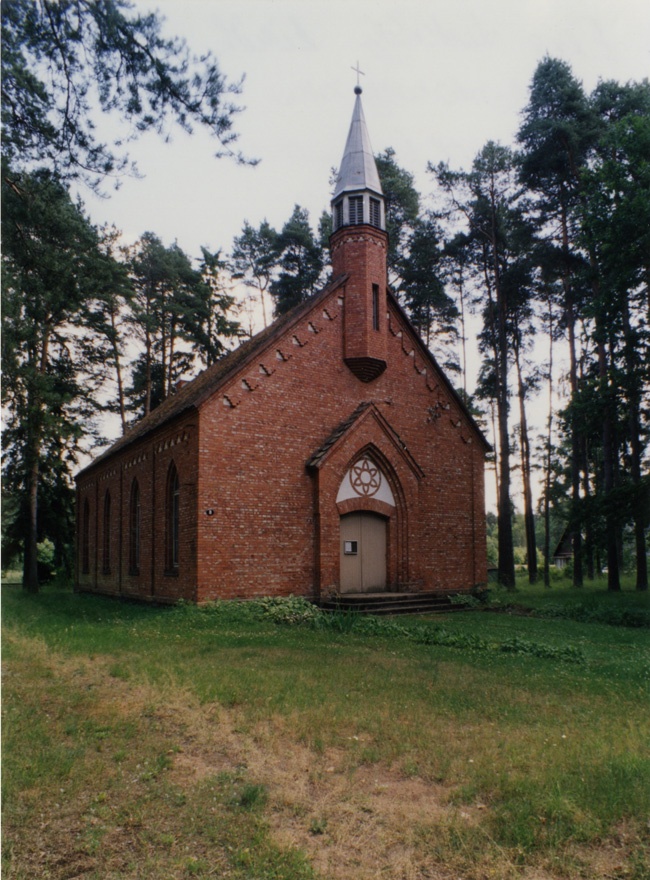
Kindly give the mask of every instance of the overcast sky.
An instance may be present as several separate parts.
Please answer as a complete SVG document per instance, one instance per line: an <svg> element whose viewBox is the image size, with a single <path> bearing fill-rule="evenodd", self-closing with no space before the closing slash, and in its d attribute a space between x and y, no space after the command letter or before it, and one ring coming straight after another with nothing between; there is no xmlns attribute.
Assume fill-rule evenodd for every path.
<svg viewBox="0 0 650 880"><path fill-rule="evenodd" d="M102 202L85 193L86 205L96 223L115 223L129 243L151 230L168 245L175 241L192 257L199 257L201 245L228 253L245 220L256 226L265 218L279 230L297 204L308 209L314 228L322 211L329 208L331 168L340 163L353 109L357 62L365 75L361 77L365 115L374 152L393 147L398 164L415 175L417 189L425 196L431 189L426 163L445 161L455 168L467 168L488 139L512 145L536 65L546 54L568 62L589 93L601 78L635 82L650 76L650 0L157 0L134 0L141 11L159 10L167 21L166 33L183 37L197 54L211 49L230 82L246 75L240 102L244 109L235 122L241 151L261 161L254 169L214 157L215 143L198 130L192 138L174 130L169 144L151 134L130 149L145 178L124 180L121 189ZM534 429L542 430L548 407L544 394L530 404L529 417ZM487 477L488 505L494 507L493 477ZM469 369L476 376L477 359Z"/></svg>
<svg viewBox="0 0 650 880"><path fill-rule="evenodd" d="M85 200L94 220L114 222L130 242L147 230L158 234L167 245L175 240L192 256L199 257L201 245L228 252L245 219L255 226L265 218L278 229L289 217L295 204L308 208L314 227L322 210L329 207L329 170L340 163L353 107L356 63L362 69L363 105L374 151L394 147L398 164L415 174L417 187L424 195L431 189L426 164L447 161L454 167L467 167L488 139L512 144L537 62L546 54L566 60L589 91L602 79L639 80L650 75L650 2L646 0L157 0L134 0L141 11L159 10L167 21L166 33L184 37L196 53L212 50L229 81L246 75L240 102L245 108L235 121L241 151L262 161L256 168L240 167L226 159L214 159L215 144L201 131L190 138L175 130L167 145L152 135L131 147L145 179L125 179L120 191L101 203L87 194Z"/></svg>

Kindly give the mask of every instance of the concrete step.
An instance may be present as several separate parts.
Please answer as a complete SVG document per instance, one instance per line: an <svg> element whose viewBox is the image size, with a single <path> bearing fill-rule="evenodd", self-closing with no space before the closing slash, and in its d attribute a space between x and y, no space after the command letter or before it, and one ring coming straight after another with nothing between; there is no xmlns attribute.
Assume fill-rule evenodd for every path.
<svg viewBox="0 0 650 880"><path fill-rule="evenodd" d="M448 595L432 592L420 593L386 593L364 594L347 594L324 600L319 603L323 610L383 615L394 614L414 614L447 613L465 609L463 605L455 605Z"/></svg>

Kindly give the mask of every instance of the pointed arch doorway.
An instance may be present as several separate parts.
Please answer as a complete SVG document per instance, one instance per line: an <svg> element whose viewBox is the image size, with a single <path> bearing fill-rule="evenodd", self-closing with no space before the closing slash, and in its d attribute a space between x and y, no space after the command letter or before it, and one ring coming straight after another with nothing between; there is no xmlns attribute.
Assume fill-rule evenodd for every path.
<svg viewBox="0 0 650 880"><path fill-rule="evenodd" d="M380 592L386 589L387 559L387 521L385 517L367 511L358 511L341 516L340 521L341 548L340 553L340 588L342 593L365 593Z"/></svg>
<svg viewBox="0 0 650 880"><path fill-rule="evenodd" d="M324 598L344 592L348 593L374 590L373 582L378 584L378 591L400 592L404 589L412 590L419 576L411 567L409 557L409 521L418 511L419 485L424 473L396 432L374 403L363 403L340 425L307 462L307 469L314 478L315 568L315 584L319 597ZM347 559L343 540L359 540L359 536L346 535L346 516L353 513L377 515L382 525L376 529L382 533L384 552L373 553L374 558L383 561L383 578L367 578L367 566L363 566L366 576L359 573L360 563ZM364 563L366 547L357 543L357 556L361 547Z"/></svg>

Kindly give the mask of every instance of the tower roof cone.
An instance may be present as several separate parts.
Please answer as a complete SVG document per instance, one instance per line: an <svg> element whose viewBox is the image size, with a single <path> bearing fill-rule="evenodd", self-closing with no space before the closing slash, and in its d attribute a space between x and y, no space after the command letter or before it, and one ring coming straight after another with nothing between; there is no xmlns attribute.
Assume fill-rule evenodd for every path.
<svg viewBox="0 0 650 880"><path fill-rule="evenodd" d="M367 129L361 101L361 89L358 85L355 89L356 99L352 119L336 184L333 200L345 192L365 190L371 190L377 194L383 195L378 173Z"/></svg>

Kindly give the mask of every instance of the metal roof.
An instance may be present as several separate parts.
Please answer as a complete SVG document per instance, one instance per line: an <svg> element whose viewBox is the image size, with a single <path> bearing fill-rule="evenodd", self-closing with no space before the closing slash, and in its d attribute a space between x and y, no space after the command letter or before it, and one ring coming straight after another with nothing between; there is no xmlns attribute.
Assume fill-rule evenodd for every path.
<svg viewBox="0 0 650 880"><path fill-rule="evenodd" d="M333 200L345 192L369 189L380 195L383 194L366 124L360 97L360 89L354 90L357 94L352 119L335 189Z"/></svg>

